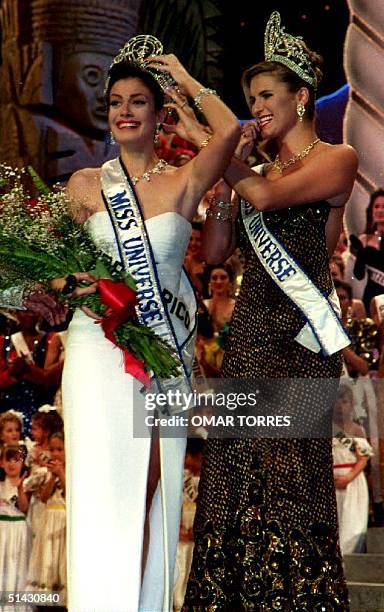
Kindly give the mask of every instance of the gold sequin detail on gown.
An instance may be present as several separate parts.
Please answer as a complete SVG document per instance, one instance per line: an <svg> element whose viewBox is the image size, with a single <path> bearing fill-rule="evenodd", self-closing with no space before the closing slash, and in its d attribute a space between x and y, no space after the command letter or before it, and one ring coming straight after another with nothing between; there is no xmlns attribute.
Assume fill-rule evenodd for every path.
<svg viewBox="0 0 384 612"><path fill-rule="evenodd" d="M347 611L349 606L338 541L336 502L333 479L331 440L327 438L305 439L208 439L200 482L195 527L195 552L184 605L184 612L242 611L247 610L266 612L277 610L286 612ZM311 352L293 340L305 322L299 311L272 281L259 262L242 231L240 236L246 259L246 266L241 291L236 304L222 370L223 377L248 379L265 378L329 378L330 383L319 404L318 396L301 398L303 420L315 419L321 410L331 407L341 369L341 357L337 354L328 357ZM321 290L328 295L332 288L325 242L325 226L329 211L328 204L320 203L264 214L265 223ZM287 395L286 411L295 400L294 395Z"/></svg>

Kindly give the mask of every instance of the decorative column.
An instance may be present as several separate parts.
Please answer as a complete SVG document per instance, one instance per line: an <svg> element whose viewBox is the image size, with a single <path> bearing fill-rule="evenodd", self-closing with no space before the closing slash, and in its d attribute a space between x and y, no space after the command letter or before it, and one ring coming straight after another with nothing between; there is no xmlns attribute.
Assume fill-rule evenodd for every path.
<svg viewBox="0 0 384 612"><path fill-rule="evenodd" d="M359 156L359 168L357 180L346 210L346 222L348 233L359 235L365 231L366 221L366 210L371 192L384 185L384 2L373 0L348 0L351 16L351 20L346 37L344 63L348 81L350 85L350 96L344 123L345 141L355 147ZM384 380L379 377L377 391L378 415L378 424L380 443L380 457L372 462L372 477L375 502L380 496L376 473L380 469L382 488L384 483Z"/></svg>
<svg viewBox="0 0 384 612"><path fill-rule="evenodd" d="M346 210L346 221L349 233L360 234L364 232L366 223L365 210L368 204L370 193L376 189L384 186L384 22L384 2L373 0L348 0L351 16L351 20L347 33L345 44L344 66L350 87L350 96L345 118L344 127L345 142L354 146L359 156L360 163L356 184Z"/></svg>

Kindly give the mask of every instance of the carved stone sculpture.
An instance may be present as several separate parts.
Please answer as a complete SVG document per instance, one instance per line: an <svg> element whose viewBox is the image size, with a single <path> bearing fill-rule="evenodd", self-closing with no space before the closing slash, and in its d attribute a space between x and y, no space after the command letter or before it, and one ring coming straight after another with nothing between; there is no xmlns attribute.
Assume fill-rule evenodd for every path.
<svg viewBox="0 0 384 612"><path fill-rule="evenodd" d="M2 32L2 63L0 74L2 85L0 104L0 159L14 165L32 164L45 179L51 182L66 180L71 173L81 167L98 165L117 153L106 141L107 126L103 95L103 86L106 73L112 59L118 50L135 32L140 0L3 0L0 13Z"/></svg>

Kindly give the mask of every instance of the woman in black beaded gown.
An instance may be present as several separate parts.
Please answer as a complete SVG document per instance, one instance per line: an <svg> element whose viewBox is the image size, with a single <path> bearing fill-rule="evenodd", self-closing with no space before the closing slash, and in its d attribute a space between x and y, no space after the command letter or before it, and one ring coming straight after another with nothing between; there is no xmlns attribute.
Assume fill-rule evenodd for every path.
<svg viewBox="0 0 384 612"><path fill-rule="evenodd" d="M348 610L349 606L338 543L336 505L333 480L331 440L326 437L307 437L306 432L328 418L341 367L340 349L349 343L331 304L333 288L328 262L340 232L344 205L350 195L357 168L357 158L353 149L345 145L332 146L317 140L314 128L314 98L321 73L317 67L318 59L301 41L280 30L280 15L273 13L268 24L266 34L265 61L246 71L242 84L252 113L257 121L246 126L236 156L246 158L258 130L266 141L274 141L279 150L274 163L264 165L257 174L238 159L233 159L218 190L207 217L204 244L205 258L210 264L225 260L239 242L245 253L246 267L231 325L222 371L226 379L243 379L249 387L257 377L270 386L278 378L285 379L280 414L297 413L303 425L303 435L291 438L253 438L239 434L237 439L208 439L200 483L195 527L195 551L184 606L184 611L229 610L285 611ZM325 382L322 394L296 384L299 378ZM239 211L229 209L230 185L244 201Z"/></svg>

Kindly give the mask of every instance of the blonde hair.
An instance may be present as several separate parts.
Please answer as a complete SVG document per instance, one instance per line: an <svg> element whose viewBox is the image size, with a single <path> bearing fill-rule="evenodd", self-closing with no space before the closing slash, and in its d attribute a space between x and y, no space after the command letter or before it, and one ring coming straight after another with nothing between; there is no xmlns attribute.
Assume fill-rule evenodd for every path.
<svg viewBox="0 0 384 612"><path fill-rule="evenodd" d="M1 413L0 416L0 436L1 436L6 423L11 422L16 422L19 427L20 434L22 432L23 426L22 420L14 413L10 411L6 411L8 412Z"/></svg>
<svg viewBox="0 0 384 612"><path fill-rule="evenodd" d="M341 399L345 397L347 397L352 405L354 404L354 398L353 391L350 385L346 383L341 383L337 391L336 398L336 402Z"/></svg>

